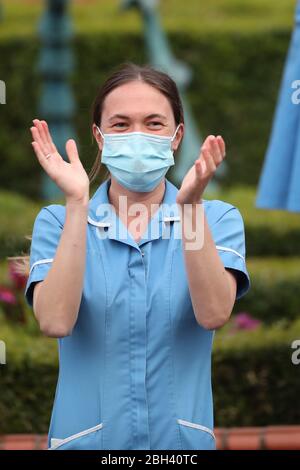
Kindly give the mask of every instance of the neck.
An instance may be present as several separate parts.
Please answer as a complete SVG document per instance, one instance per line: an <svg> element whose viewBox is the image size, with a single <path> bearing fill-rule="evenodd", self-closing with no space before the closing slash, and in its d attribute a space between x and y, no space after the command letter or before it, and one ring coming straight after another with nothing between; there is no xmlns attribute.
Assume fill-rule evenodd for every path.
<svg viewBox="0 0 300 470"><path fill-rule="evenodd" d="M133 204L142 204L149 215L151 212L151 207L153 204L160 205L163 200L165 191L165 177L153 191L147 192L134 192L129 190L121 185L113 178L109 179L111 181L108 193L109 201L114 207L117 213L124 215L124 207L121 201L125 198L127 210L127 214ZM120 196L124 197L120 200Z"/></svg>

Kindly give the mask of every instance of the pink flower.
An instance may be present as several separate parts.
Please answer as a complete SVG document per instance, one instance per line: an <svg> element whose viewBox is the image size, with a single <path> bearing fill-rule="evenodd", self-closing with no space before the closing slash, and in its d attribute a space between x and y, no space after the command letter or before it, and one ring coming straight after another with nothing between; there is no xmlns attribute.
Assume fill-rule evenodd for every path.
<svg viewBox="0 0 300 470"><path fill-rule="evenodd" d="M0 301L5 302L3 303L15 305L17 302L17 300L14 293L9 289L5 287L1 287L0 285Z"/></svg>
<svg viewBox="0 0 300 470"><path fill-rule="evenodd" d="M253 317L249 314L245 312L241 312L234 317L234 325L236 329L251 330L256 329L261 323L261 321Z"/></svg>
<svg viewBox="0 0 300 470"><path fill-rule="evenodd" d="M9 275L16 289L22 289L25 287L27 280L27 276L24 275L20 270L18 263L14 261L10 261L9 264Z"/></svg>

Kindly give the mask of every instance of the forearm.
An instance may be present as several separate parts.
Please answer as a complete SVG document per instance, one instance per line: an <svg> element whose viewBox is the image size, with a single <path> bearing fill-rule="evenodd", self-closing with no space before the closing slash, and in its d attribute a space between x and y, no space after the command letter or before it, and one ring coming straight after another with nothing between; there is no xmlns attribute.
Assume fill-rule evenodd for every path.
<svg viewBox="0 0 300 470"><path fill-rule="evenodd" d="M86 255L86 235L88 204L85 202L81 204L67 202L65 223L52 265L38 292L34 308L35 314L39 322L41 330L46 334L50 336L63 336L69 333L72 329L77 319L82 293Z"/></svg>
<svg viewBox="0 0 300 470"><path fill-rule="evenodd" d="M195 315L198 323L207 329L213 329L222 326L228 319L231 313L235 296L232 290L232 286L229 282L229 278L216 248L206 217L203 204L190 204L190 210L182 211L182 241L185 263L191 298ZM196 218L196 210L198 215L198 221ZM195 244L196 236L198 241Z"/></svg>

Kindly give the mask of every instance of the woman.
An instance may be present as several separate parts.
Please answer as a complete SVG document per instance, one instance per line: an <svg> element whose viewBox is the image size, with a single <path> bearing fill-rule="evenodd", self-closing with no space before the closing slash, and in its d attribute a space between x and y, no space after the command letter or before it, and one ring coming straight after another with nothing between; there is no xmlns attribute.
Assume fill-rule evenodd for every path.
<svg viewBox="0 0 300 470"><path fill-rule="evenodd" d="M211 384L211 349L214 330L228 322L235 300L248 292L250 284L245 262L245 244L243 220L237 208L223 201L202 199L204 190L225 156L225 144L222 137L209 136L205 141L198 157L186 175L179 190L164 175L174 163L173 156L183 137L184 125L182 106L175 83L169 76L150 67L129 63L122 66L107 79L95 99L92 118L92 131L100 150L94 168L94 175L99 171L99 157L109 170L109 176L89 199L89 179L80 161L75 142L71 139L65 144L69 162L62 160L53 142L46 122L35 119L31 128L34 151L42 167L65 194L66 205L52 204L40 210L34 224L30 257L30 272L25 293L28 303L32 306L42 332L47 336L59 338L60 370L50 425L48 443L50 449L215 449Z"/></svg>

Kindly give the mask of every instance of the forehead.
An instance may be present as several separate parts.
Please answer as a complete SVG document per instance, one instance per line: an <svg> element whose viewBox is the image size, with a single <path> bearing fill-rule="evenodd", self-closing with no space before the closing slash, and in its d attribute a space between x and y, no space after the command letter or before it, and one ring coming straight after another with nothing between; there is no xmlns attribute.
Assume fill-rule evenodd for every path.
<svg viewBox="0 0 300 470"><path fill-rule="evenodd" d="M121 85L109 93L106 97L103 104L103 117L108 118L115 113L128 115L132 116L136 115L163 114L168 118L172 118L173 115L172 108L169 101L164 94L149 84L138 81L134 81Z"/></svg>

